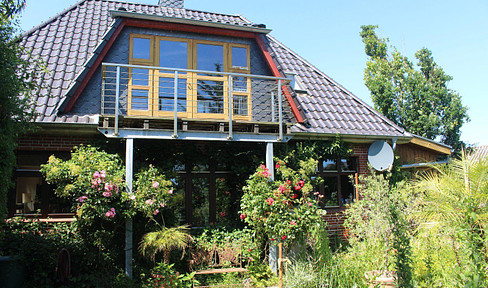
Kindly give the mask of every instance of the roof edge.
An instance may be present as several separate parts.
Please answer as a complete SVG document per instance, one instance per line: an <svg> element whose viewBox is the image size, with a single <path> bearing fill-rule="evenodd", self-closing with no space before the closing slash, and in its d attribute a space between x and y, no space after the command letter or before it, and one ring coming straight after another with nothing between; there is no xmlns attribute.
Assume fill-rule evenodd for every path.
<svg viewBox="0 0 488 288"><path fill-rule="evenodd" d="M435 151L439 152L443 154L450 155L452 147L451 146L436 142L436 141L425 138L418 135L412 134L413 137L410 143L429 149Z"/></svg>
<svg viewBox="0 0 488 288"><path fill-rule="evenodd" d="M293 139L317 139L330 138L334 138L338 135L343 139L355 143L365 143L377 140L395 140L397 144L406 144L410 142L413 136L403 136L381 135L366 135L352 134L330 133L320 133L312 132L314 133L306 132L293 132L288 135L293 136Z"/></svg>
<svg viewBox="0 0 488 288"><path fill-rule="evenodd" d="M243 26L221 23L204 21L205 20L196 20L155 15L151 15L147 14L124 11L109 10L109 12L112 18L119 17L131 18L164 22L169 22L173 23L186 24L200 26L228 29L242 31L266 34L270 33L273 30L269 29Z"/></svg>
<svg viewBox="0 0 488 288"><path fill-rule="evenodd" d="M279 41L275 38L270 35L267 35L269 38L293 55L305 63L322 76L342 90L347 94L364 106L374 114L379 117L395 129L404 134L408 132L394 123L389 119L385 116L380 113L360 98L353 93L348 90L340 84L326 74L308 61L295 52Z"/></svg>

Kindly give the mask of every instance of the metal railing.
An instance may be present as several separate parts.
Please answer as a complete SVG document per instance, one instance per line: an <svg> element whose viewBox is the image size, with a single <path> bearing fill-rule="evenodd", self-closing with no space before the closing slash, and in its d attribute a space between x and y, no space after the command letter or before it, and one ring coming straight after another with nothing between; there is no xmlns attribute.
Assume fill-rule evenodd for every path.
<svg viewBox="0 0 488 288"><path fill-rule="evenodd" d="M276 77L234 73L133 65L106 63L102 63L102 95L101 99L102 115L115 117L114 134L118 133L120 116L140 116L150 118L164 118L174 120L173 137L178 138L178 119L201 119L222 122L228 122L228 138L232 138L233 122L242 122L274 124L279 125L279 138L283 140L283 115L284 99L282 95L282 86L288 83L289 79Z"/></svg>

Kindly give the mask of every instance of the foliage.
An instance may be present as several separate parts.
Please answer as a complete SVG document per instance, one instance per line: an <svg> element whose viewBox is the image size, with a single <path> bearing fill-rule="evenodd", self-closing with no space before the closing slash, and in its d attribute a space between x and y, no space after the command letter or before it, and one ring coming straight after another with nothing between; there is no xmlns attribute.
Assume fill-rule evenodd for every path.
<svg viewBox="0 0 488 288"><path fill-rule="evenodd" d="M19 218L11 218L6 222L0 242L0 253L20 256L25 269L25 287L55 287L56 280L54 271L57 264L57 255L62 248L66 248L70 252L71 264L70 287L106 287L111 281L111 277L116 274L115 259L117 255L96 249L92 249L93 245L84 240L78 229L76 222L71 224L61 223L51 224Z"/></svg>
<svg viewBox="0 0 488 288"><path fill-rule="evenodd" d="M455 269L450 269L453 273L460 272L457 282L462 286L471 287L482 287L488 285L488 237L486 232L488 220L488 163L487 159L476 162L464 153L461 158L453 160L450 164L434 167L430 172L425 174L417 183L417 188L425 193L425 206L421 214L423 222L421 234L433 240L429 245L442 245L446 259L456 260L453 264L463 267L462 271ZM423 260L428 263L432 263L432 255L428 254ZM435 269L426 273L444 275Z"/></svg>
<svg viewBox="0 0 488 288"><path fill-rule="evenodd" d="M37 70L41 66L34 62L25 61L22 57L25 53L14 36L16 32L16 24L14 20L15 16L22 10L25 5L25 0L5 0L0 2L0 113L0 220L2 223L6 213L7 193L12 184L11 179L13 167L15 166L15 149L18 136L28 131L32 127L28 124L34 119L35 113L32 103L33 101L31 94L38 86L35 81Z"/></svg>
<svg viewBox="0 0 488 288"><path fill-rule="evenodd" d="M151 279L148 281L149 283L148 287L169 288L189 288L193 287L193 283L194 273L186 274L181 274L177 272L173 269L174 264L168 264L164 262L159 262L153 269L151 273Z"/></svg>
<svg viewBox="0 0 488 288"><path fill-rule="evenodd" d="M251 280L254 287L269 287L277 284L278 280L271 270L271 268L265 263L259 261L255 261L251 265L247 266L248 270L247 274Z"/></svg>
<svg viewBox="0 0 488 288"><path fill-rule="evenodd" d="M395 48L390 54L387 47L388 39L382 39L377 36L375 30L378 26L364 25L360 34L365 44L365 52L370 58L365 69L365 85L369 88L375 108L396 124L408 131L433 140L440 137L440 141L458 150L461 148L460 131L463 124L468 121L467 108L461 104L461 96L456 92L448 88L448 82L454 78L445 73L443 69L435 63L431 51L425 48L420 49L415 55L420 69L416 70L413 64Z"/></svg>
<svg viewBox="0 0 488 288"><path fill-rule="evenodd" d="M246 186L243 188L244 194L241 200L241 219L253 227L258 233L262 233L272 241L282 241L286 243L292 243L298 240L304 240L311 228L324 221L321 218L323 210L319 210L317 204L318 193L314 193L311 177L314 173L317 166L317 160L311 158L307 160L300 160L300 167L297 171L287 167L284 161L276 160L276 180L272 181L270 177L271 175L268 168L262 164L257 170L249 179Z"/></svg>
<svg viewBox="0 0 488 288"><path fill-rule="evenodd" d="M157 231L146 233L143 237L140 243L139 248L142 255L149 258L154 261L157 253L163 251L165 254L164 260L166 264L169 262L169 252L174 249L183 250L187 247L192 239L188 231L188 226L183 226L168 228L160 225L160 229Z"/></svg>

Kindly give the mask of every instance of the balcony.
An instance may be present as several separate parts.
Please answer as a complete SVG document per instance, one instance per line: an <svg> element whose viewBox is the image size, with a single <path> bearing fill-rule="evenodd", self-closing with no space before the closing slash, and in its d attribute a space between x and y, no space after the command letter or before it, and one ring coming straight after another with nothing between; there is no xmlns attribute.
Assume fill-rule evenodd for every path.
<svg viewBox="0 0 488 288"><path fill-rule="evenodd" d="M184 135L188 136L191 131L194 135L205 139L214 138L218 140L275 139L283 142L284 109L288 104L282 95L283 86L289 83L290 79L248 74L170 68L150 66L102 63L102 87L101 110L104 123L100 130L109 137L129 137L128 134L142 137L150 135L155 136L185 139ZM120 136L122 129L125 134Z"/></svg>

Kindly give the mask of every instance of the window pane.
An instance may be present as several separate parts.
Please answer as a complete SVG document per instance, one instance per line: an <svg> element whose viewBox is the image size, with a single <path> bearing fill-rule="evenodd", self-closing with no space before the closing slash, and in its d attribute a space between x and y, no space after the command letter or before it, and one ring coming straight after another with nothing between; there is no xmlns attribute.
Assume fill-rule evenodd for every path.
<svg viewBox="0 0 488 288"><path fill-rule="evenodd" d="M355 193L353 184L349 176L345 175L341 176L341 192L342 200L341 198L342 205L349 204L350 204L354 201L355 197Z"/></svg>
<svg viewBox="0 0 488 288"><path fill-rule="evenodd" d="M209 186L209 182L207 178L192 178L192 207L193 211L192 215L193 221L193 226L198 227L204 227L209 225L209 192L208 188Z"/></svg>
<svg viewBox="0 0 488 288"><path fill-rule="evenodd" d="M187 53L188 51L188 44L185 42L172 41L164 40L160 40L160 44L159 65L161 67L167 67L174 68L187 69L188 57Z"/></svg>
<svg viewBox="0 0 488 288"><path fill-rule="evenodd" d="M134 89L132 90L131 105L131 109L134 110L148 110L149 105L148 102L149 99L148 94L148 90Z"/></svg>
<svg viewBox="0 0 488 288"><path fill-rule="evenodd" d="M247 84L248 78L244 77L234 77L233 76L232 81L233 92L248 92L247 89Z"/></svg>
<svg viewBox="0 0 488 288"><path fill-rule="evenodd" d="M246 48L238 47L232 47L232 66L235 67L247 68L247 50Z"/></svg>
<svg viewBox="0 0 488 288"><path fill-rule="evenodd" d="M349 159L341 159L341 168L342 172L356 172L356 163L355 158L351 158Z"/></svg>
<svg viewBox="0 0 488 288"><path fill-rule="evenodd" d="M230 208L232 203L232 196L226 180L225 178L216 178L216 201L217 223L225 222L226 219L232 218L233 215L229 215Z"/></svg>
<svg viewBox="0 0 488 288"><path fill-rule="evenodd" d="M159 111L174 111L174 78L159 78ZM185 79L178 79L178 97L177 108L178 112L187 112L187 92L186 88L187 80Z"/></svg>
<svg viewBox="0 0 488 288"><path fill-rule="evenodd" d="M138 59L144 59L149 60L150 58L150 47L151 41L150 39L142 38L133 38L133 53L132 57Z"/></svg>
<svg viewBox="0 0 488 288"><path fill-rule="evenodd" d="M210 81L198 80L197 87L197 113L224 113L223 83L222 81Z"/></svg>
<svg viewBox="0 0 488 288"><path fill-rule="evenodd" d="M39 187L42 181L42 177L18 177L17 182L16 189L17 187L16 196L16 213L33 213L37 211L35 210L41 209L40 204L41 195L39 195Z"/></svg>
<svg viewBox="0 0 488 288"><path fill-rule="evenodd" d="M147 69L141 69L136 68L132 69L132 85L147 86L149 86L149 70Z"/></svg>
<svg viewBox="0 0 488 288"><path fill-rule="evenodd" d="M323 197L321 200L321 204L322 202L324 207L335 207L339 206L338 191L338 178L336 177L326 177L323 184L324 186L323 195L322 193Z"/></svg>
<svg viewBox="0 0 488 288"><path fill-rule="evenodd" d="M246 96L238 95L234 95L233 100L233 113L236 115L244 115L244 116L248 115L248 97Z"/></svg>
<svg viewBox="0 0 488 288"><path fill-rule="evenodd" d="M337 169L336 160L328 159L327 159L323 161L323 170L326 171L337 171Z"/></svg>
<svg viewBox="0 0 488 288"><path fill-rule="evenodd" d="M224 71L224 55L223 50L224 50L222 45L198 44L197 45L197 69L202 70L222 72Z"/></svg>

